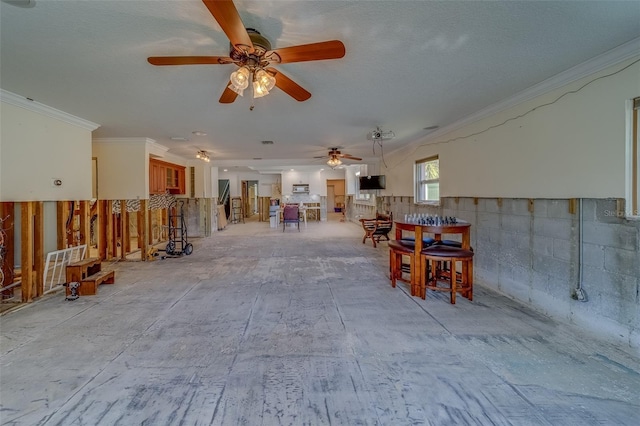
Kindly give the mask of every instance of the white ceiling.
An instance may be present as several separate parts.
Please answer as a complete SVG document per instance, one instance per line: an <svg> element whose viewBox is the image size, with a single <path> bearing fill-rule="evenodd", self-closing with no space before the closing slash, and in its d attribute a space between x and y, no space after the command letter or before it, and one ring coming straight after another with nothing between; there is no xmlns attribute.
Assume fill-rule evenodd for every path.
<svg viewBox="0 0 640 426"><path fill-rule="evenodd" d="M445 126L509 97L548 78L640 36L640 1L316 1L234 0L245 26L258 29L277 48L335 39L342 40L347 50L343 59L277 65L278 69L313 94L308 101L298 102L278 89L256 101L252 112L250 96L240 97L232 104L217 103L235 65L211 65L156 67L145 61L148 56L229 55L229 41L201 0L166 1L144 0L85 0L81 1L21 0L31 7L19 7L4 0L0 5L0 88L99 124L94 137L149 137L179 156L192 157L198 148L210 151L214 164L241 165L249 164L307 164L333 146L343 147L343 152L366 158L373 157L372 143L365 136L377 126L394 132L397 138L384 142L385 151L392 151L426 135L425 126ZM172 141L170 137L185 137L188 141ZM193 131L207 132L207 136L194 136ZM274 145L262 145L262 140L273 140Z"/></svg>

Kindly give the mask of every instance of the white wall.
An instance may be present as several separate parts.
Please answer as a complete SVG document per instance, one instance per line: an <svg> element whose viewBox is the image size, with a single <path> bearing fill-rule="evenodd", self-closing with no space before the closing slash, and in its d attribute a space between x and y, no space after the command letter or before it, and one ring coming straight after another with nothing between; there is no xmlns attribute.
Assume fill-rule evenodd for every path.
<svg viewBox="0 0 640 426"><path fill-rule="evenodd" d="M143 138L124 139L97 139L93 141L93 156L97 158L98 180L98 198L104 200L149 199L149 177L148 158L146 144L147 140Z"/></svg>
<svg viewBox="0 0 640 426"><path fill-rule="evenodd" d="M259 181L258 190L259 191L258 196L262 197L265 196L272 196L262 192L267 187L263 184L270 184L278 182L280 178L280 175L268 174L261 174L257 172L238 172L230 171L224 172L223 170L219 170L218 179L229 179L230 183L230 197L237 197L241 196L242 188L241 182L244 180L255 180ZM216 188L217 186L217 180L216 182Z"/></svg>
<svg viewBox="0 0 640 426"><path fill-rule="evenodd" d="M194 161L189 161L185 173L187 188L186 193L188 197L190 193L189 185L190 187L190 167L194 167L195 175L195 198L210 198L218 196L217 171L217 167L213 167L208 163L201 160Z"/></svg>
<svg viewBox="0 0 640 426"><path fill-rule="evenodd" d="M552 102L566 92L577 89L593 79L616 71L631 63L629 60L549 93L449 133L426 139L422 145L387 155L386 162L389 168L381 167L382 173L387 175L387 188L383 195L413 195L413 167L415 160L435 155L440 157L440 196L446 197L563 198L625 198L625 101L640 94L640 62L618 74L598 80L574 94L566 95L552 105L540 108L521 118L500 124L548 102Z"/></svg>
<svg viewBox="0 0 640 426"><path fill-rule="evenodd" d="M3 99L0 117L0 137L2 141L0 163L0 201L55 201L59 200L90 199L92 194L91 181L91 130L40 113L7 103ZM53 186L53 178L62 180L62 186Z"/></svg>
<svg viewBox="0 0 640 426"><path fill-rule="evenodd" d="M215 198L219 198L220 194L219 193L218 181L219 177L219 168L217 167L211 167L210 169L210 173L209 184L211 188L211 192L210 196Z"/></svg>

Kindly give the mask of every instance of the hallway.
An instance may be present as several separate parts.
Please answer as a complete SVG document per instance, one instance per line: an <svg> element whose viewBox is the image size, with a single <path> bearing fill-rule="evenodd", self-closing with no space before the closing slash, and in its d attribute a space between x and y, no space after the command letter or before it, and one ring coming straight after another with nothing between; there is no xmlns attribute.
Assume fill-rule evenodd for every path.
<svg viewBox="0 0 640 426"><path fill-rule="evenodd" d="M603 425L637 425L640 421L640 363L630 352L573 330L477 285L472 303L460 296L456 305L449 305L447 295L428 293L426 301L411 297L405 284L391 289L388 278L388 253L384 241L377 248L361 243L362 230L357 224L335 221L310 223L297 229L270 228L268 223L251 221L231 225L207 239L193 239L193 255L150 262L117 263L115 285L100 286L98 294L67 303L62 292L1 317L0 387L0 423L4 425L390 425Z"/></svg>

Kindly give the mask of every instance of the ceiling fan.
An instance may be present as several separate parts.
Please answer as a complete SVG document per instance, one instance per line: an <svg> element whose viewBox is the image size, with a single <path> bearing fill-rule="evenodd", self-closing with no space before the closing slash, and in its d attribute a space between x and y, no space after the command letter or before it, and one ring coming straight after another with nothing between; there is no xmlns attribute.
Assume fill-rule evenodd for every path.
<svg viewBox="0 0 640 426"><path fill-rule="evenodd" d="M235 64L240 68L231 74L230 83L223 92L219 100L220 103L232 103L251 83L254 98L265 96L276 86L298 101L305 101L311 97L310 93L285 75L269 65L278 64L342 58L345 54L344 44L338 40L327 41L276 49L272 49L271 43L255 29L245 27L232 0L202 0L229 39L231 46L229 56L185 56L149 57L148 62L155 66L178 65L200 65Z"/></svg>
<svg viewBox="0 0 640 426"><path fill-rule="evenodd" d="M330 148L327 156L319 156L314 158L328 158L327 164L331 167L335 167L342 164L341 158L357 161L361 161L363 158L356 157L349 154L343 153L336 148Z"/></svg>

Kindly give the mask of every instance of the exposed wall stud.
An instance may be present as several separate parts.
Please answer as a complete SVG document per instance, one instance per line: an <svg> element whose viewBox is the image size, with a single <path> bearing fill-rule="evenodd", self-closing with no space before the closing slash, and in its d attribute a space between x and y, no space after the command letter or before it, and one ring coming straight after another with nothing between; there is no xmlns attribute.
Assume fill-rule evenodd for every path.
<svg viewBox="0 0 640 426"><path fill-rule="evenodd" d="M0 263L5 280L3 286L9 286L13 281L9 278L14 276L14 241L15 237L14 226L14 202L0 202L0 219L5 219L1 226L3 227L6 234L6 238L4 242L5 253L4 262ZM0 292L2 299L13 297L14 293L14 287Z"/></svg>
<svg viewBox="0 0 640 426"><path fill-rule="evenodd" d="M476 196L476 198L474 198L474 205L478 205L479 200Z"/></svg>
<svg viewBox="0 0 640 426"><path fill-rule="evenodd" d="M42 297L44 290L44 284L43 280L44 272L45 255L44 250L44 202L38 201L33 203L34 207L33 211L34 217L34 228L33 232L34 256L33 260L34 266L34 275L33 279L34 295L36 297Z"/></svg>
<svg viewBox="0 0 640 426"><path fill-rule="evenodd" d="M34 225L33 219L34 207L33 202L21 202L21 267L22 271L21 278L21 290L22 302L32 302L33 298L33 261L34 257L33 253Z"/></svg>
<svg viewBox="0 0 640 426"><path fill-rule="evenodd" d="M107 259L108 233L107 229L108 227L108 202L105 200L98 200L98 234L97 238L98 244L98 254L99 258L103 261Z"/></svg>
<svg viewBox="0 0 640 426"><path fill-rule="evenodd" d="M57 249L60 250L67 248L66 239L66 229L65 225L66 221L65 207L68 202L62 201L57 201L56 205L57 221Z"/></svg>
<svg viewBox="0 0 640 426"><path fill-rule="evenodd" d="M502 198L498 198L496 199L497 205L500 208L502 208L503 200Z"/></svg>
<svg viewBox="0 0 640 426"><path fill-rule="evenodd" d="M528 211L531 213L535 212L534 211L534 199L529 199L528 202Z"/></svg>
<svg viewBox="0 0 640 426"><path fill-rule="evenodd" d="M618 198L616 201L616 213L617 217L625 217L625 200L621 198Z"/></svg>
<svg viewBox="0 0 640 426"><path fill-rule="evenodd" d="M572 198L568 200L568 212L573 215L574 214L576 214L577 210L578 199L574 198Z"/></svg>
<svg viewBox="0 0 640 426"><path fill-rule="evenodd" d="M119 256L121 260L126 260L127 248L126 240L128 239L128 216L126 210L126 200L120 200L120 221L119 225L120 243L120 254Z"/></svg>
<svg viewBox="0 0 640 426"><path fill-rule="evenodd" d="M138 230L141 235L142 233L140 240L141 244L140 246L141 258L142 262L147 260L147 254L149 247L148 240L147 233L149 218L149 212L147 209L147 200L141 198L140 203L140 208L138 216L139 224Z"/></svg>
<svg viewBox="0 0 640 426"><path fill-rule="evenodd" d="M456 205L459 204L459 197L454 197L454 201Z"/></svg>

